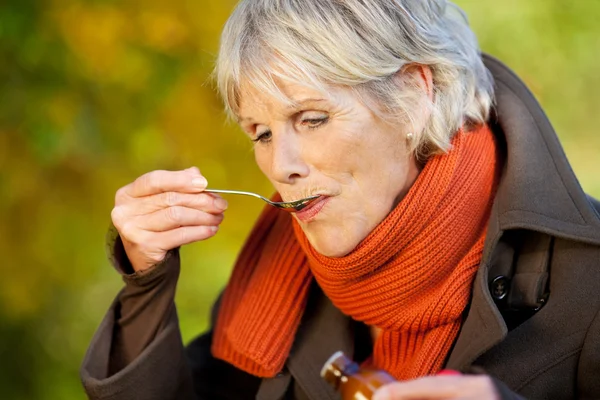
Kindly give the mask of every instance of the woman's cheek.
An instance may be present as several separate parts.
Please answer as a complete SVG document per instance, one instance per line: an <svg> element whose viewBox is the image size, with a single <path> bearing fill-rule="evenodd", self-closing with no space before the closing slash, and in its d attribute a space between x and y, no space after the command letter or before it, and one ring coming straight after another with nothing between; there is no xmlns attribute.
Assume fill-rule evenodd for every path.
<svg viewBox="0 0 600 400"><path fill-rule="evenodd" d="M268 152L264 149L259 148L256 146L254 151L255 155L255 161L260 171L274 184L274 182L271 176L271 168L272 164L269 160Z"/></svg>

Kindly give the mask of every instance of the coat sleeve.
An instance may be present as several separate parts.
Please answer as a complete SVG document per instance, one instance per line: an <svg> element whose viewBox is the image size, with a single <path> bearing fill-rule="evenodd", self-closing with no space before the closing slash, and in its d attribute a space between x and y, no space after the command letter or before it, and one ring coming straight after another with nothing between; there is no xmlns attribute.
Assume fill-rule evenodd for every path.
<svg viewBox="0 0 600 400"><path fill-rule="evenodd" d="M81 378L88 397L94 400L122 400L136 398L151 400L176 400L235 399L253 398L260 380L235 368L229 364L214 358L210 351L212 336L210 332L197 338L187 349L183 346L174 299L176 285L179 274L180 263L178 250L170 251L163 262L142 273L127 274L128 268L127 261L119 253L119 238L112 244L117 249L112 253L114 266L124 274L125 287L115 299L92 340L81 366Z"/></svg>
<svg viewBox="0 0 600 400"><path fill-rule="evenodd" d="M580 354L578 369L577 385L578 387L578 397L582 399L600 399L600 311L599 309L586 335L583 347Z"/></svg>

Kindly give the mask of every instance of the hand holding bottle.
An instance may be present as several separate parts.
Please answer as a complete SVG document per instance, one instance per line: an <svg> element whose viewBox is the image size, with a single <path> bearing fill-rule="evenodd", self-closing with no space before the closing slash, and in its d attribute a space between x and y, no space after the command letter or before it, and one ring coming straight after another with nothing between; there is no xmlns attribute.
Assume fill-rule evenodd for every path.
<svg viewBox="0 0 600 400"><path fill-rule="evenodd" d="M485 375L462 375L459 371L443 370L437 375L401 382L397 381L385 371L371 368L362 368L341 352L337 352L330 357L321 370L321 376L339 392L343 400L496 400L500 400L490 377Z"/></svg>
<svg viewBox="0 0 600 400"><path fill-rule="evenodd" d="M490 377L486 375L465 375L458 374L454 375L447 375L429 376L409 381L386 384L376 391L371 400L487 400L500 400L499 396Z"/></svg>

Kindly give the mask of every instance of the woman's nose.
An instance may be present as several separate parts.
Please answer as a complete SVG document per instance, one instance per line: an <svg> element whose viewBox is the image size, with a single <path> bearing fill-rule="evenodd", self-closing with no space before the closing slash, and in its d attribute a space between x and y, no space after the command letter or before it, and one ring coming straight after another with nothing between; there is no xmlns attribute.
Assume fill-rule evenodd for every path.
<svg viewBox="0 0 600 400"><path fill-rule="evenodd" d="M298 179L307 177L309 173L309 166L305 161L303 155L303 151L300 140L294 132L289 132L282 135L274 135L272 143L272 152L271 169L272 179L280 183L287 184L292 184Z"/></svg>

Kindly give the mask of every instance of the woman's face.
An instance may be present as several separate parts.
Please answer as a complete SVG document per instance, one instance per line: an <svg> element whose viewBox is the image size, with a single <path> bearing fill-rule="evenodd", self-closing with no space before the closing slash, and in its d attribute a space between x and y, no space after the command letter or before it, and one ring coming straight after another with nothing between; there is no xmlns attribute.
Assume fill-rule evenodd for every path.
<svg viewBox="0 0 600 400"><path fill-rule="evenodd" d="M280 84L282 91L300 106L289 108L278 100L253 90L246 91L240 102L240 125L255 142L255 156L259 167L286 202L314 195L322 196L315 204L294 215L316 251L328 257L340 257L348 254L382 221L407 192L417 177L419 171L416 160L407 150L407 129L384 121L364 106L349 88L333 88L326 94L298 85Z"/></svg>

